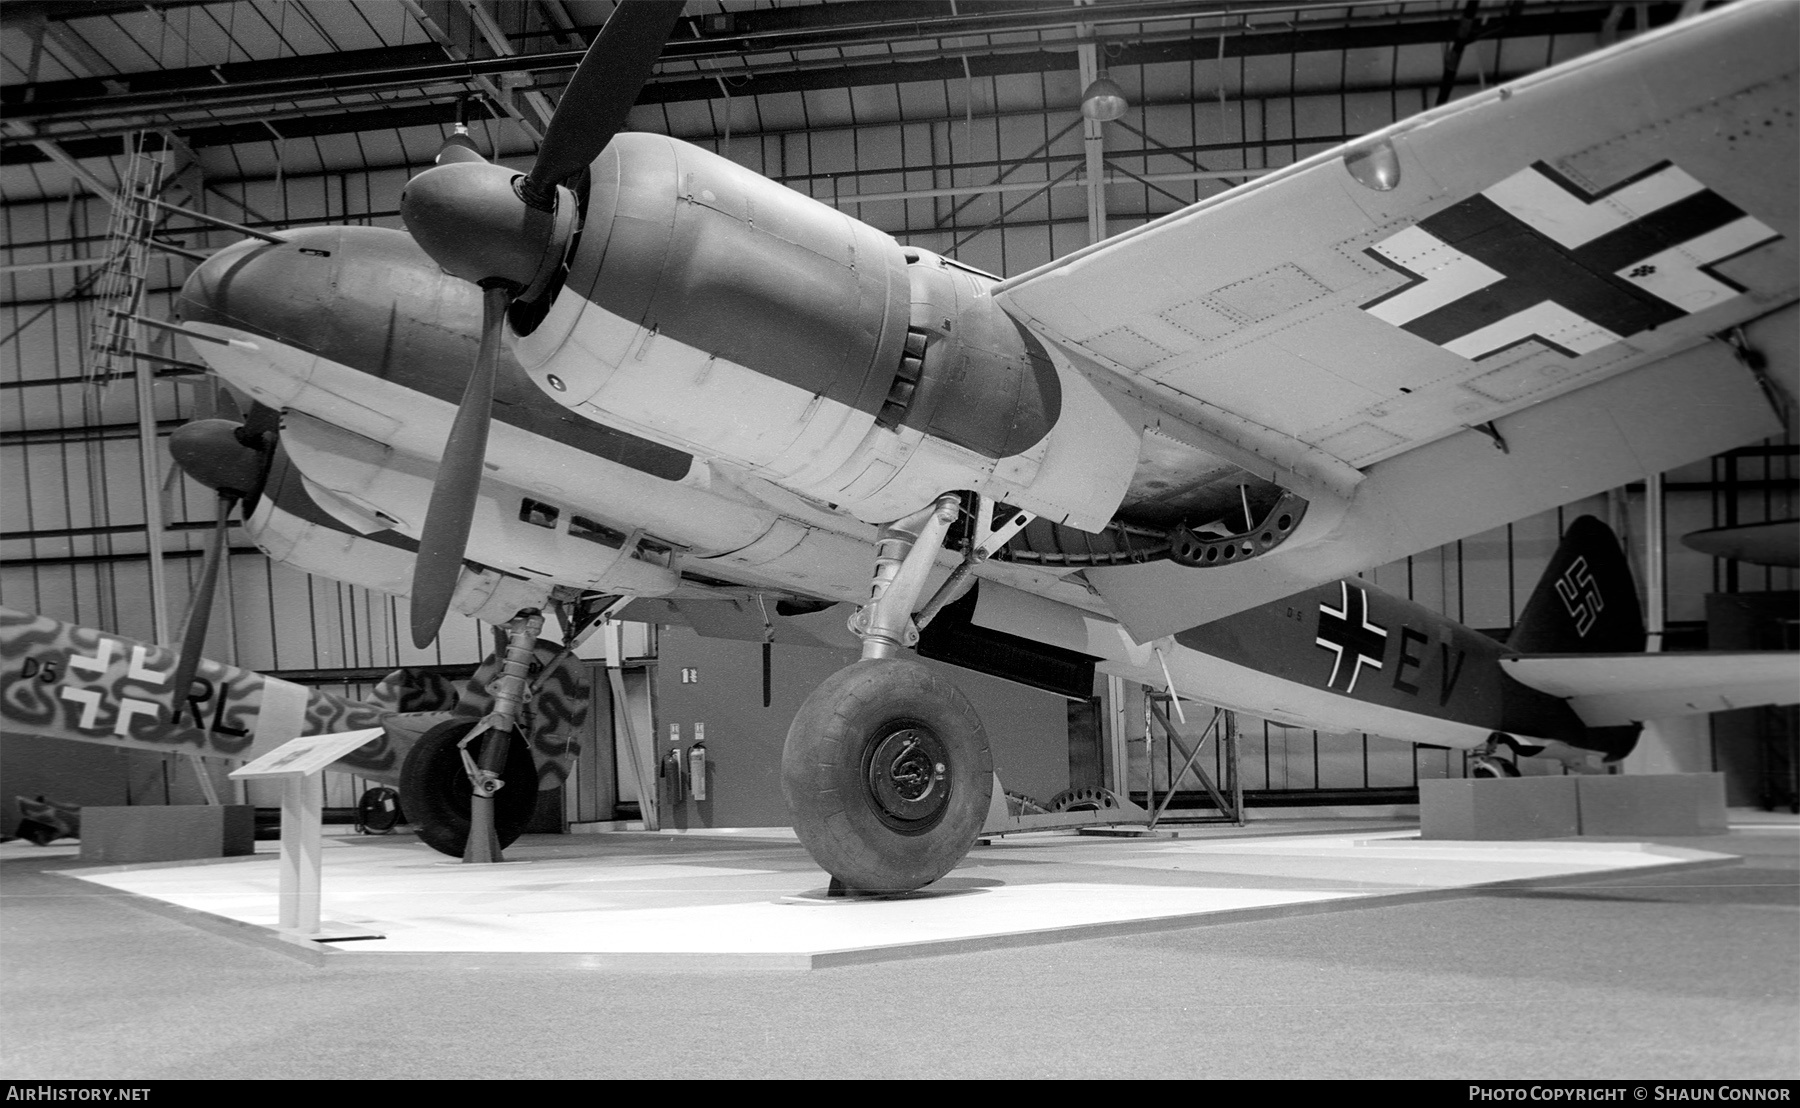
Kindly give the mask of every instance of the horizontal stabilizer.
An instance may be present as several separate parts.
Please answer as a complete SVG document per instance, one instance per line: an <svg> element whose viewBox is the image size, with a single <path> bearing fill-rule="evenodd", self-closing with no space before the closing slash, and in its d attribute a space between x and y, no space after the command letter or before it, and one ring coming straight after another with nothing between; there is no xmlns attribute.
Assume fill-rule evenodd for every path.
<svg viewBox="0 0 1800 1108"><path fill-rule="evenodd" d="M1800 567L1800 520L1783 520L1716 528L1693 532L1683 536L1682 542L1690 548L1717 558L1735 559L1758 565Z"/></svg>
<svg viewBox="0 0 1800 1108"><path fill-rule="evenodd" d="M1592 728L1739 708L1800 703L1800 653L1772 651L1632 654L1545 654L1502 658L1501 665L1511 677L1537 690L1568 699L1578 716Z"/></svg>

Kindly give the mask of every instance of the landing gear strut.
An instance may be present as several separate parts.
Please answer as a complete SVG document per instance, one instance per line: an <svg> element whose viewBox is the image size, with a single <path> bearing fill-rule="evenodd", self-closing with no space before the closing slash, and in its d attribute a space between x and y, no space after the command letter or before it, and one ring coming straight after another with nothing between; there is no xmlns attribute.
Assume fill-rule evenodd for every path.
<svg viewBox="0 0 1800 1108"><path fill-rule="evenodd" d="M415 746L402 769L402 796L421 826L420 837L440 852L458 853L466 863L503 862L502 847L512 841L529 819L536 802L535 765L524 736L521 718L537 641L544 622L541 611L527 609L517 614L504 628L506 639L499 674L487 687L494 700L489 713L471 727L457 723L446 726L467 729L461 733L436 728ZM503 799L496 799L510 785Z"/></svg>
<svg viewBox="0 0 1800 1108"><path fill-rule="evenodd" d="M957 864L971 847L988 810L993 770L985 733L973 708L955 685L917 660L897 656L919 639L913 614L947 530L960 512L959 497L947 494L926 510L884 527L878 539L870 601L850 621L862 640L862 659L828 678L805 701L791 726L784 750L782 784L801 841L833 880L833 888L866 893L907 892L937 880Z"/></svg>

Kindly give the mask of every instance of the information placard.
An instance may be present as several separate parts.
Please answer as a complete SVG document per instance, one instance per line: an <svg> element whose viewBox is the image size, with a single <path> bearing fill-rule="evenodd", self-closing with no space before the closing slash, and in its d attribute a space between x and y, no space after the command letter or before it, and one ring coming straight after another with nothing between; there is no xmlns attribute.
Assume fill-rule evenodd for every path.
<svg viewBox="0 0 1800 1108"><path fill-rule="evenodd" d="M228 775L233 779L274 778L306 775L322 771L332 763L383 734L380 728L294 738L232 772Z"/></svg>

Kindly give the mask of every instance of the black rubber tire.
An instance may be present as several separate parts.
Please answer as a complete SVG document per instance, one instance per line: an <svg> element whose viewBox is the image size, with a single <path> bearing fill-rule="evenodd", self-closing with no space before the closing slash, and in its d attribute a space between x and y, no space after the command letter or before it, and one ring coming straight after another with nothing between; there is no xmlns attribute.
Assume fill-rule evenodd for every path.
<svg viewBox="0 0 1800 1108"><path fill-rule="evenodd" d="M471 790L456 744L478 721L455 718L427 730L408 753L401 769L400 800L421 841L442 853L462 858L469 831ZM495 796L495 829L502 848L513 843L529 823L536 808L538 792L536 766L527 744L515 734L511 740L503 776L506 785Z"/></svg>
<svg viewBox="0 0 1800 1108"><path fill-rule="evenodd" d="M377 786L366 790L358 802L357 813L359 828L366 834L386 834L392 832L399 823L404 822L404 813L399 804L399 792L389 786Z"/></svg>
<svg viewBox="0 0 1800 1108"><path fill-rule="evenodd" d="M952 682L912 659L862 660L828 677L804 702L790 727L783 753L782 785L798 837L817 863L851 890L869 893L897 893L918 889L945 875L968 853L987 816L994 777L986 734L970 702ZM922 780L917 770L937 771Z"/></svg>

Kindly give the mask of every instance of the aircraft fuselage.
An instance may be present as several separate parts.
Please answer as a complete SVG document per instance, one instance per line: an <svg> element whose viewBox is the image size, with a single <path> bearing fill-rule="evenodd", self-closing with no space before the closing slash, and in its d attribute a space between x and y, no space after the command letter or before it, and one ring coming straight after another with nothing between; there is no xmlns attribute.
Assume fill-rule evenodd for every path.
<svg viewBox="0 0 1800 1108"><path fill-rule="evenodd" d="M487 466L467 557L527 586L650 596L680 594L686 580L708 580L860 603L866 596L874 522L895 518L948 489L965 489L1096 530L1111 517L1138 462L1139 436L1157 421L1047 351L986 296L994 279L921 252L716 156L659 136L621 135L594 164L585 227L548 314L523 320L502 360ZM195 344L221 376L285 415L281 449L303 480L259 509L251 534L278 558L387 591L402 592L442 446L479 340L480 290L444 273L402 232L345 227L295 229L282 244L249 242L223 250L193 274L178 306L187 326L224 341ZM1283 722L1468 748L1497 733L1579 741L1583 728L1562 702L1525 689L1498 672L1499 645L1421 608L1345 581L1176 635L1156 648L1137 645L1085 590L1035 568L986 563L979 575L1057 611L1052 620L1105 670ZM1056 642L1034 619L1012 627L1005 631ZM935 572L940 581L956 560L946 551Z"/></svg>
<svg viewBox="0 0 1800 1108"><path fill-rule="evenodd" d="M1563 700L1534 690L1509 677L1498 664L1507 651L1502 643L1416 603L1385 593L1359 578L1333 582L1148 644L1137 644L1116 621L983 581L972 616L974 624L1093 658L1099 671L1288 725L1339 733L1361 731L1418 743L1463 748L1482 746L1498 732L1527 750L1559 743L1575 749L1611 751L1623 737L1588 729Z"/></svg>

